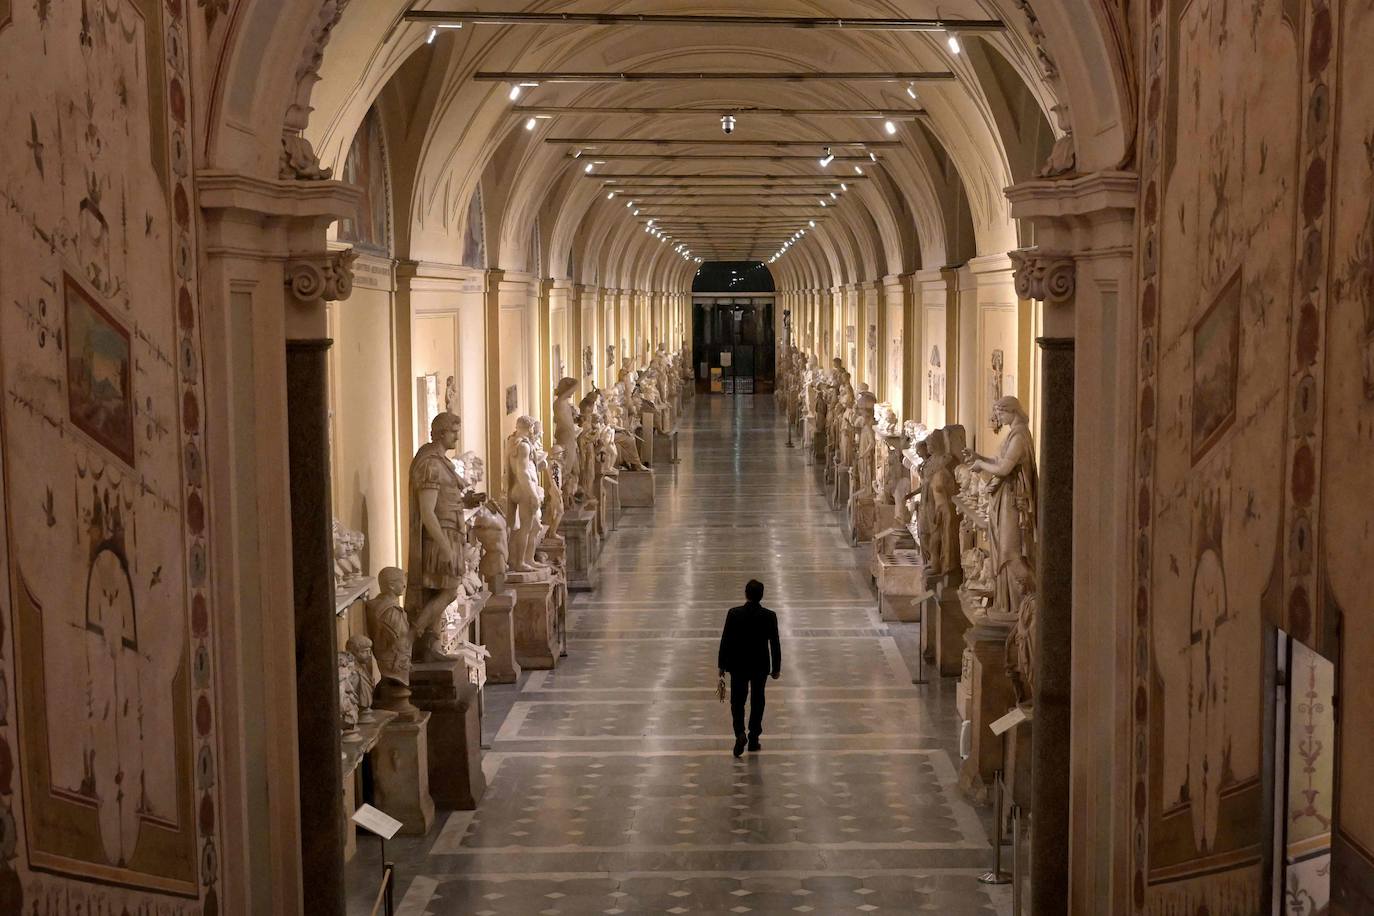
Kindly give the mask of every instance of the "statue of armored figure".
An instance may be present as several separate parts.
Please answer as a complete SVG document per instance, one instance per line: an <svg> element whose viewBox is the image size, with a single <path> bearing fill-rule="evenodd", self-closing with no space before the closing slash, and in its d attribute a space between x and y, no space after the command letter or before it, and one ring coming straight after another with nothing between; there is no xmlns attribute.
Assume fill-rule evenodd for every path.
<svg viewBox="0 0 1374 916"><path fill-rule="evenodd" d="M452 413L440 412L431 423L431 441L418 450L410 466L410 526L409 579L405 599L405 610L415 634L414 655L417 662L448 661L453 658L443 652L441 628L443 612L457 599L459 589L464 587L466 551L464 511L481 504L483 496L474 492L459 475L448 453L456 447L462 422Z"/></svg>
<svg viewBox="0 0 1374 916"><path fill-rule="evenodd" d="M560 381L554 391L553 417L554 427L554 443L564 451L563 488L565 499L571 501L578 496L580 484L580 464L577 459L578 451L578 433L575 410L572 399L578 385L577 379L567 377ZM551 524L551 531L557 531Z"/></svg>
<svg viewBox="0 0 1374 916"><path fill-rule="evenodd" d="M510 571L525 573L539 571L543 566L535 562L535 555L541 524L540 508L544 495L538 481L536 446L534 438L535 419L522 415L516 422L516 428L507 438L504 451L506 470L506 519L510 527L508 557Z"/></svg>
<svg viewBox="0 0 1374 916"><path fill-rule="evenodd" d="M996 457L988 458L966 450L964 457L973 472L987 476L988 540L993 576L993 590L990 614L994 619L1011 620L1016 618L1027 590L1034 591L1034 571L1036 567L1036 519L1038 487L1034 448L1027 415L1016 396L1004 396L994 404L997 419L1008 432ZM1017 561L1029 570L1029 580L1025 582Z"/></svg>

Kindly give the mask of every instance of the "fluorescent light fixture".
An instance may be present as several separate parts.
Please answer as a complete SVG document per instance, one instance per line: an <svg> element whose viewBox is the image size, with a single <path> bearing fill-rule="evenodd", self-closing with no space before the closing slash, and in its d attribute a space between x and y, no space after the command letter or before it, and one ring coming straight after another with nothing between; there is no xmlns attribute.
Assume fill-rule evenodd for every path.
<svg viewBox="0 0 1374 916"><path fill-rule="evenodd" d="M512 85L508 96L511 102L517 101L523 92L523 88L519 85Z"/></svg>
<svg viewBox="0 0 1374 916"><path fill-rule="evenodd" d="M814 220L809 220L809 225L811 228L815 228L816 224Z"/></svg>
<svg viewBox="0 0 1374 916"><path fill-rule="evenodd" d="M841 190L841 192L847 192L848 188L847 184L842 182L840 186Z"/></svg>
<svg viewBox="0 0 1374 916"><path fill-rule="evenodd" d="M833 200L838 200L838 196L834 191L830 192L830 198Z"/></svg>
<svg viewBox="0 0 1374 916"><path fill-rule="evenodd" d="M828 203L824 200L820 200L819 203L822 208L824 208L828 207Z"/></svg>
<svg viewBox="0 0 1374 916"><path fill-rule="evenodd" d="M878 160L877 154L873 152L870 152L869 155L871 161L876 163Z"/></svg>
<svg viewBox="0 0 1374 916"><path fill-rule="evenodd" d="M632 215L636 217L640 215L640 211L638 210L634 210Z"/></svg>
<svg viewBox="0 0 1374 916"><path fill-rule="evenodd" d="M632 201L627 201L626 206L628 208L633 209L635 201L631 200Z"/></svg>
<svg viewBox="0 0 1374 916"><path fill-rule="evenodd" d="M527 131L532 131L535 129L537 122L536 118L532 117L526 121L525 127Z"/></svg>
<svg viewBox="0 0 1374 916"><path fill-rule="evenodd" d="M613 200L616 196L616 191L612 191L608 193L607 198L609 200Z"/></svg>
<svg viewBox="0 0 1374 916"><path fill-rule="evenodd" d="M947 40L947 45L951 53L958 55L961 51L961 45L956 33L949 33Z"/></svg>
<svg viewBox="0 0 1374 916"><path fill-rule="evenodd" d="M864 175L864 172L861 166L855 165L854 170L855 174L860 175Z"/></svg>
<svg viewBox="0 0 1374 916"><path fill-rule="evenodd" d="M426 41L427 44L432 44L436 37L438 32L437 28L431 28L428 34Z"/></svg>
<svg viewBox="0 0 1374 916"><path fill-rule="evenodd" d="M826 147L823 156L819 161L820 166L824 168L829 166L834 161L835 157L831 147Z"/></svg>
<svg viewBox="0 0 1374 916"><path fill-rule="evenodd" d="M584 168L584 173L588 174L592 173L596 163L588 162Z"/></svg>
<svg viewBox="0 0 1374 916"><path fill-rule="evenodd" d="M884 130L890 135L895 135L897 131L897 127L894 121L890 120L886 120L884 124Z"/></svg>

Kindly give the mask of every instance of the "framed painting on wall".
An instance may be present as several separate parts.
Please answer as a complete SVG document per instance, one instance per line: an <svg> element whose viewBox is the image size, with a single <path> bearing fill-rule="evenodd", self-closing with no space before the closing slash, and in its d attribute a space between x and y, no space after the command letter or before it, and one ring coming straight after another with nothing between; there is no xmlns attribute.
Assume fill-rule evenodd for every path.
<svg viewBox="0 0 1374 916"><path fill-rule="evenodd" d="M1235 420L1239 363L1240 333L1240 310L1242 291L1241 271L1237 270L1195 326L1192 339L1193 367L1192 402L1192 457L1194 465L1225 433Z"/></svg>
<svg viewBox="0 0 1374 916"><path fill-rule="evenodd" d="M131 467L135 462L134 421L134 402L131 384L131 335L73 277L64 274L64 292L67 334L67 372L69 412L74 425Z"/></svg>

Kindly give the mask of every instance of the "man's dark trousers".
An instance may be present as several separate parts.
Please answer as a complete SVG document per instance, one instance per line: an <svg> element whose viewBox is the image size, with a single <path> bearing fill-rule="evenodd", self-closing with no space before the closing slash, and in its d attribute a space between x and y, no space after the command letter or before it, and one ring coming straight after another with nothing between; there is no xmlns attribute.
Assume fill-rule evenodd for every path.
<svg viewBox="0 0 1374 916"><path fill-rule="evenodd" d="M745 706L747 698L751 698L748 731L749 740L756 742L762 732L762 724L765 705L765 686L768 679L768 673L745 673L735 672L730 674L730 698L734 732L737 738L745 737Z"/></svg>
<svg viewBox="0 0 1374 916"><path fill-rule="evenodd" d="M751 744L756 743L761 732L765 701L765 684L769 676L778 677L781 667L781 652L776 613L755 602L749 602L728 612L721 639L718 663L719 669L731 675L731 704L734 729L737 739L745 738L744 706L747 699L751 701L748 734Z"/></svg>

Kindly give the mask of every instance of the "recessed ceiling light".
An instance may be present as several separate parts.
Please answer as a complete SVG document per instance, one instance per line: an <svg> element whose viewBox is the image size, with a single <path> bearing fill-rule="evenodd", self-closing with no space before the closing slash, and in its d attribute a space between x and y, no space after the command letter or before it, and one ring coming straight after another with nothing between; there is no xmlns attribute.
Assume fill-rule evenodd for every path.
<svg viewBox="0 0 1374 916"><path fill-rule="evenodd" d="M951 53L958 55L961 51L961 46L956 33L950 33L947 39L947 45Z"/></svg>
<svg viewBox="0 0 1374 916"><path fill-rule="evenodd" d="M536 118L532 117L526 121L525 127L527 131L532 131L535 129L537 122Z"/></svg>
<svg viewBox="0 0 1374 916"><path fill-rule="evenodd" d="M509 93L509 97L510 101L517 101L522 93L523 89L520 85L513 85Z"/></svg>
<svg viewBox="0 0 1374 916"><path fill-rule="evenodd" d="M894 135L897 131L897 125L891 120L886 120L884 126L885 131L890 135Z"/></svg>

